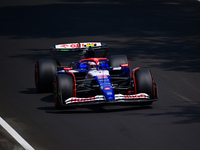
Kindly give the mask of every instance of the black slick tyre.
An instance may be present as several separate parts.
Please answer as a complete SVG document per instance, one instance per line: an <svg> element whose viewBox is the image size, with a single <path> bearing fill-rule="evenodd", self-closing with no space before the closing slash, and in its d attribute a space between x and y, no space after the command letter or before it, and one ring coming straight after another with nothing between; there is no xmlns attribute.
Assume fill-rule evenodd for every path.
<svg viewBox="0 0 200 150"><path fill-rule="evenodd" d="M109 58L109 64L111 68L118 68L123 66L125 69L110 70L110 75L113 76L123 76L130 77L130 73L130 67L129 62L126 55L111 55ZM126 68L129 68L129 69L128 69Z"/></svg>
<svg viewBox="0 0 200 150"><path fill-rule="evenodd" d="M54 88L53 92L54 102L56 109L62 109L64 108L65 102L64 101L68 98L73 97L73 77L69 74L59 74L55 77L54 82Z"/></svg>
<svg viewBox="0 0 200 150"><path fill-rule="evenodd" d="M135 88L136 88L135 90L136 94L139 93L145 93L151 96L149 97L152 98L154 97L153 85L153 81L150 70L146 69L139 69L135 71ZM148 103L150 104L153 102Z"/></svg>
<svg viewBox="0 0 200 150"><path fill-rule="evenodd" d="M111 67L120 67L122 63L123 64L128 64L128 60L126 55L111 55L109 58L109 62Z"/></svg>
<svg viewBox="0 0 200 150"><path fill-rule="evenodd" d="M34 76L35 78L35 83L37 91L38 92L40 93L45 92L52 92L53 88L53 81L55 74L56 76L57 70L57 66L54 60L52 59L42 59L35 62Z"/></svg>

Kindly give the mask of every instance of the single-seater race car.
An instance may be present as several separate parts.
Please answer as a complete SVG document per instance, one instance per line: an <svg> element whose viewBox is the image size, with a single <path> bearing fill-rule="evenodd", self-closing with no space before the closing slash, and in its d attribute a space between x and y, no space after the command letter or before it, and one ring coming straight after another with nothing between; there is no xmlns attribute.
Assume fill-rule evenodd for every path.
<svg viewBox="0 0 200 150"><path fill-rule="evenodd" d="M83 105L102 104L125 103L149 104L157 100L157 91L156 84L153 79L153 76L150 70L138 67L132 70L130 69L130 65L126 55L112 55L106 58L108 48L106 43L98 42L85 42L81 43L77 43L61 44L51 47L50 51L53 58L51 59L43 59L36 61L34 73L35 73L35 82L36 88L38 92L53 92L54 102L56 108L61 109L67 106L78 106ZM62 66L54 54L60 52L68 53L73 52L79 52L81 57L82 58L78 61L71 62L71 64L67 66ZM102 57L95 57L95 52L100 50L104 51Z"/></svg>

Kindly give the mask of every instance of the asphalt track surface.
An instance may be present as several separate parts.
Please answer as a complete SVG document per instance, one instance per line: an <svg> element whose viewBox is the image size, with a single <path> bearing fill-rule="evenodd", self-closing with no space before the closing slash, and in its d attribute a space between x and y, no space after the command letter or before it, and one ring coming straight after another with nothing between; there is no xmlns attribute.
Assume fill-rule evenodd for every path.
<svg viewBox="0 0 200 150"><path fill-rule="evenodd" d="M160 0L150 0L146 1L132 0L122 0L82 1L54 0L38 1L34 0L26 1L1 1L0 8L0 48L1 52L0 57L0 116L20 134L32 147L38 150L56 150L60 149L77 150L83 149L92 150L106 150L110 149L121 150L144 150L148 149L177 150L195 150L200 149L200 58L200 3L194 0L183 1L179 0L170 1ZM127 54L130 60L132 69L138 66L148 68L153 72L154 78L158 86L159 100L150 106L111 106L99 107L101 106L78 108L61 111L57 111L54 107L51 93L40 94L36 93L34 82L34 62L39 59L44 58L49 58L49 53L48 48L53 45L59 43L77 42L78 41L98 41L107 42L110 49L109 54ZM71 61L73 57L66 56L66 61ZM0 143L6 145L1 139Z"/></svg>

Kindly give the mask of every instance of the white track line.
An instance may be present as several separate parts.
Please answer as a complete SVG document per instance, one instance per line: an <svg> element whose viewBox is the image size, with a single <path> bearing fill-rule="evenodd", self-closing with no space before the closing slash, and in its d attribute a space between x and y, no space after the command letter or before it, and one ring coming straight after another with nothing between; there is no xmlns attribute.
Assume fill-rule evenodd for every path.
<svg viewBox="0 0 200 150"><path fill-rule="evenodd" d="M34 148L25 141L12 127L8 124L0 117L0 125L14 138L24 149L29 150L34 150Z"/></svg>

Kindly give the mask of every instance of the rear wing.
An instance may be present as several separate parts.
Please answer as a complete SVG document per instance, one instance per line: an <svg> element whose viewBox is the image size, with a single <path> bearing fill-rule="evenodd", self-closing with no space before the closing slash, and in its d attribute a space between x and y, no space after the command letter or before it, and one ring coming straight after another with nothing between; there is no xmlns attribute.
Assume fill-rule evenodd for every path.
<svg viewBox="0 0 200 150"><path fill-rule="evenodd" d="M50 48L51 51L54 52L79 52L85 50L86 50L90 47L92 47L92 49L97 50L103 50L108 49L108 48L106 43L98 42L83 42L81 43L75 43L61 44L55 45Z"/></svg>
<svg viewBox="0 0 200 150"><path fill-rule="evenodd" d="M73 43L61 44L55 45L51 47L50 46L50 51L52 56L58 65L60 66L60 65L59 61L58 61L53 53L56 52L81 52L83 53L90 50L91 48L95 51L98 50L102 50L104 51L102 55L102 57L106 57L108 50L108 48L106 43L98 42L84 42L80 43ZM80 55L82 55L81 53Z"/></svg>

